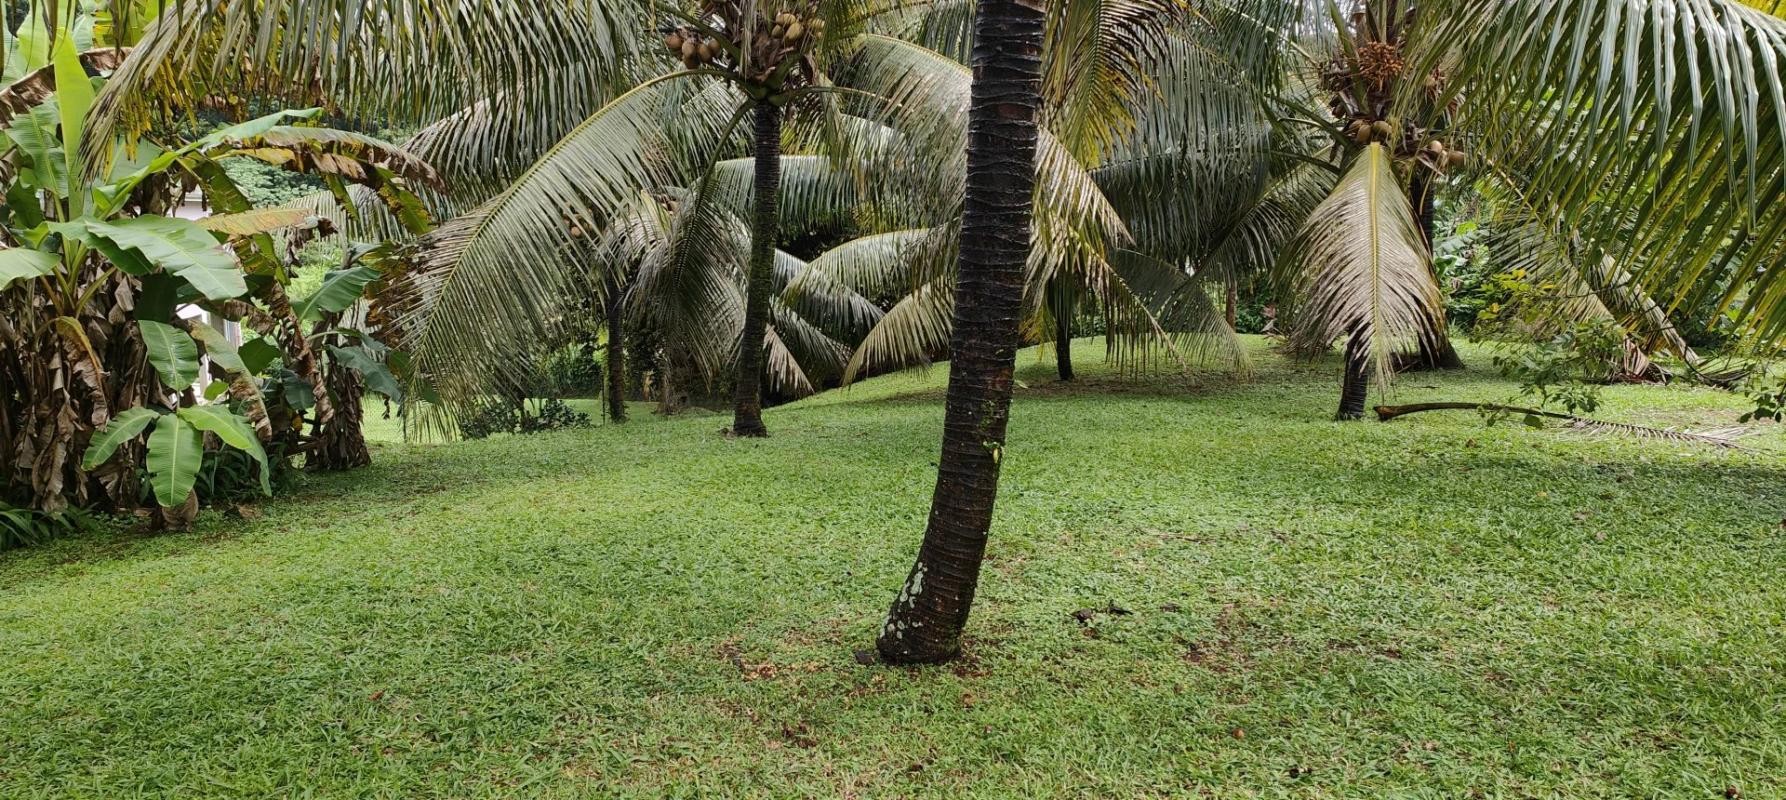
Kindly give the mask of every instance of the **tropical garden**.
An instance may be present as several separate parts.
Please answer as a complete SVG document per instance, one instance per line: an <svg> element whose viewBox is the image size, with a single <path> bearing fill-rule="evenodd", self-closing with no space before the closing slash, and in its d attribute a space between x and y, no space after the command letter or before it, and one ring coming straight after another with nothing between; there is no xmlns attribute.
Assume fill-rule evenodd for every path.
<svg viewBox="0 0 1786 800"><path fill-rule="evenodd" d="M0 10L0 688L0 795L23 797L1011 797L1786 797L1786 509L1783 504L1786 312L1786 7L1763 0L483 0L9 0Z"/></svg>

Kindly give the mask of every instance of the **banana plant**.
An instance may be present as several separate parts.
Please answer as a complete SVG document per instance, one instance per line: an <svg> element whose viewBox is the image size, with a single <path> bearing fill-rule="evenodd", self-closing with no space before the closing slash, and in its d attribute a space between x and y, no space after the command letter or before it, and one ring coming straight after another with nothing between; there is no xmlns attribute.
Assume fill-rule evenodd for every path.
<svg viewBox="0 0 1786 800"><path fill-rule="evenodd" d="M267 319L298 318L282 294L289 277L273 232L314 224L309 215L293 209L253 209L222 168L225 158L251 158L319 176L345 196L348 183L367 185L399 215L420 215L419 202L404 188L407 180L437 181L430 168L405 152L360 134L313 127L320 110L278 112L175 145L152 138L113 143L105 168L95 173L85 159L87 116L105 79L88 74L107 63L81 54L73 26L64 23L54 35L47 65L0 92L10 116L0 121L0 174L6 193L0 208L0 400L0 447L8 492L34 508L53 511L73 505L125 509L136 502L137 465L145 462L157 502L166 508L191 505L187 446L204 432L245 451L239 430L265 431L265 401L246 358L212 328L179 319L175 308L189 304ZM228 405L201 405L195 389L201 354L229 391ZM335 281L306 305L307 313L339 313L351 281ZM172 216L193 187L217 214L199 222ZM128 432L141 433L151 421L156 428L145 444ZM257 436L250 454L267 460Z"/></svg>

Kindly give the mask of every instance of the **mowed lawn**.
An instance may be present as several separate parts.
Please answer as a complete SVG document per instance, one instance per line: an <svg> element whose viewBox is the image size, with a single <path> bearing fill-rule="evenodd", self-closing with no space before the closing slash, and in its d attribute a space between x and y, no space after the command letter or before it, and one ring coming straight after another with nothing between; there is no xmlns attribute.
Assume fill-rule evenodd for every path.
<svg viewBox="0 0 1786 800"><path fill-rule="evenodd" d="M1122 377L1100 363L1102 346L1087 339L1078 354L1086 380L1063 388L1035 353L1025 353L989 561L963 662L935 669L858 665L914 554L929 504L946 369L894 376L769 412L770 440L726 441L723 415L655 419L642 404L631 425L471 443L379 446L373 469L315 478L246 519L209 511L194 532L156 537L114 531L0 556L0 797L1027 797L1667 797L1786 797L1786 435L1765 426L1739 451L1484 423L1472 413L1421 414L1391 423L1332 423L1338 364L1290 365L1256 343L1253 379ZM1605 418L1663 426L1720 428L1743 411L1741 398L1696 388L1624 387L1609 390ZM1472 347L1472 373L1403 376L1395 399L1503 400L1515 392Z"/></svg>

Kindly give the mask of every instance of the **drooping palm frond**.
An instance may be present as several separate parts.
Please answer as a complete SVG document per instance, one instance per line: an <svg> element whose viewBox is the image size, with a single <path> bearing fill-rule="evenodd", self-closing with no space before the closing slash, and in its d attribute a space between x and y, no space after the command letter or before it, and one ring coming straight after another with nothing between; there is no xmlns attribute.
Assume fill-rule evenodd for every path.
<svg viewBox="0 0 1786 800"><path fill-rule="evenodd" d="M1172 356L1186 365L1227 363L1238 373L1245 374L1251 369L1244 345L1211 299L1213 281L1206 275L1162 261L1140 251L1119 250L1110 263L1140 304L1149 309L1152 323L1158 325L1164 338L1172 343Z"/></svg>
<svg viewBox="0 0 1786 800"><path fill-rule="evenodd" d="M1346 336L1364 344L1351 355L1367 360L1379 385L1385 385L1393 374L1393 358L1398 346L1414 343L1432 333L1442 300L1427 263L1429 257L1402 184L1393 171L1389 151L1378 143L1364 147L1328 197L1308 217L1288 264L1299 297L1297 337L1311 350L1323 351L1335 340Z"/></svg>
<svg viewBox="0 0 1786 800"><path fill-rule="evenodd" d="M1720 299L1770 339L1786 331L1786 283L1778 266L1786 247L1786 87L1778 76L1786 53L1786 22L1774 15L1777 3L1760 10L1729 0L1590 0L1565 4L1530 0L1495 3L1442 2L1422 5L1424 49L1414 63L1451 66L1463 107L1460 121L1494 162L1518 174L1538 210L1576 232L1667 303Z"/></svg>
<svg viewBox="0 0 1786 800"><path fill-rule="evenodd" d="M896 192L884 184L869 189L874 208L910 208L916 202L920 211L900 218L915 235L924 246L903 249L914 259L900 279L904 291L917 293L895 304L859 346L850 374L865 365L873 369L927 363L946 344L950 310L937 288L952 286L953 248L965 171L965 109L971 78L966 68L942 55L902 41L871 37L864 42L858 69L845 74L843 81L896 106L900 119L877 127L875 110L865 110L841 148L879 174L895 175ZM1045 131L1039 143L1034 244L1029 262L1025 308L1032 332L1046 326L1045 288L1062 279L1084 291L1102 311L1114 353L1123 361L1140 366L1156 347L1174 354L1175 342L1120 271L1111 266L1111 255L1133 242L1121 216L1086 165L1056 137ZM860 250L861 245L847 245L843 255L815 260L814 281L823 275L870 297L885 289L886 275L837 268L858 266L862 255L878 256L869 265L886 268L885 249ZM877 279L876 284L848 283L866 277Z"/></svg>
<svg viewBox="0 0 1786 800"><path fill-rule="evenodd" d="M1042 93L1044 116L1042 123L1074 157L1089 164L1097 161L1130 129L1139 102L1156 92L1151 72L1174 41L1177 30L1185 19L1185 5L1175 0L1077 0L1058 3L1048 19L1044 35L1044 67Z"/></svg>
<svg viewBox="0 0 1786 800"><path fill-rule="evenodd" d="M1692 367L1702 361L1663 309L1636 277L1622 268L1611 255L1557 221L1540 218L1516 188L1483 183L1491 197L1505 197L1504 202L1496 202L1487 243L1504 272L1527 275L1533 284L1555 288L1546 299L1549 313L1542 317L1547 326L1538 333L1550 336L1571 323L1605 320L1617 323L1632 335L1631 345L1648 357L1665 348Z"/></svg>
<svg viewBox="0 0 1786 800"><path fill-rule="evenodd" d="M472 3L449 0L175 0L166 7L100 95L90 120L89 163L101 163L114 133L137 133L213 100L267 95L305 106L325 99L357 117L393 124L427 124L499 95L508 99L495 109L511 116L503 127L522 130L535 123L563 129L565 120L582 118L575 106L565 112L564 86L605 85L627 57L653 11L644 0L506 0Z"/></svg>
<svg viewBox="0 0 1786 800"><path fill-rule="evenodd" d="M661 81L644 84L610 103L575 129L502 194L426 238L412 274L404 346L416 356L420 371L437 376L453 374L468 382L482 375L495 382L525 383L531 367L513 356L525 343L551 339L551 328L565 306L587 296L600 264L589 264L579 230L591 236L643 192L688 184L735 133L736 101L727 85Z"/></svg>
<svg viewBox="0 0 1786 800"><path fill-rule="evenodd" d="M1669 429L1598 420L1548 410L1491 403L1447 402L1431 402L1397 406L1378 406L1375 410L1380 421L1386 422L1409 414L1446 410L1463 410L1499 414L1511 414L1564 421L1568 429L1591 434L1615 434L1647 439L1706 445L1729 449L1737 448L1740 439L1755 432L1751 428L1735 427L1696 431Z"/></svg>
<svg viewBox="0 0 1786 800"><path fill-rule="evenodd" d="M780 158L781 189L778 204L783 239L809 234L822 230L833 231L848 227L852 222L850 215L860 204L856 179L832 158L815 154L790 154ZM717 161L706 183L707 198L741 219L746 219L753 200L754 159L735 158Z"/></svg>

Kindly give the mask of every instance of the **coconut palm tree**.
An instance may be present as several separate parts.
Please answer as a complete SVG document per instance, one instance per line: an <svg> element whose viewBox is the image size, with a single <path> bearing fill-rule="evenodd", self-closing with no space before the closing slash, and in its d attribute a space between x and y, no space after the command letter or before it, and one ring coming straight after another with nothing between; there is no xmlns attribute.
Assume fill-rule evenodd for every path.
<svg viewBox="0 0 1786 800"><path fill-rule="evenodd" d="M1171 3L1111 2L1051 6L1046 42L1034 243L1027 271L1023 318L1026 341L1052 340L1062 378L1070 378L1072 320L1087 313L1102 314L1113 353L1136 365L1159 353L1178 363L1219 354L1241 362L1237 341L1194 289L1213 275L1197 257L1232 216L1260 194L1271 122L1254 96L1280 78L1275 55L1227 48L1241 19L1250 28L1282 14L1283 3L1246 3L1247 13L1181 15ZM965 163L961 155L971 71L950 55L961 50L959 23L965 3L939 3L888 28L917 42L885 36L870 41L840 81L931 108L930 137L921 150L953 152L943 164L881 153L867 159L900 196L933 198L895 225L819 257L790 290L797 293L843 284L866 296L892 296L897 300L857 347L847 374L912 366L946 355Z"/></svg>
<svg viewBox="0 0 1786 800"><path fill-rule="evenodd" d="M881 630L877 646L883 658L893 663L931 663L954 658L972 605L996 497L1011 395L1026 263L1031 249L1030 223L1035 187L1044 21L1041 5L1011 0L982 0L976 5L973 98L970 110L967 179L955 305L954 332L943 449L928 527L916 561Z"/></svg>
<svg viewBox="0 0 1786 800"><path fill-rule="evenodd" d="M1669 347L1691 364L1696 358L1656 310L1711 299L1736 313L1763 339L1778 336L1786 320L1775 262L1786 220L1779 208L1784 93L1775 79L1786 25L1771 2L1754 7L1727 0L1659 0L1637 8L1608 0L1559 5L1528 0L1485 4L1364 0L1325 3L1338 56L1317 65L1321 85L1331 92L1331 121L1300 113L1294 123L1322 129L1343 177L1303 228L1288 282L1300 289L1298 340L1304 350L1323 350L1337 338L1348 343L1340 418L1361 417L1369 381L1388 382L1400 351L1443 352L1441 293L1432 273L1422 201L1441 187L1473 184L1510 199L1523 233L1498 239L1509 262L1546 266L1563 282L1587 287L1602 301L1572 309L1614 315L1642 343Z"/></svg>

